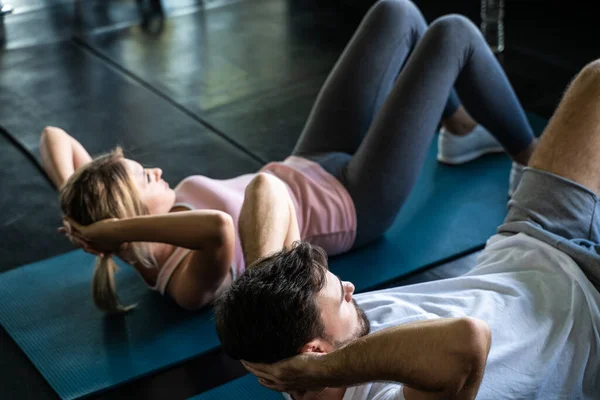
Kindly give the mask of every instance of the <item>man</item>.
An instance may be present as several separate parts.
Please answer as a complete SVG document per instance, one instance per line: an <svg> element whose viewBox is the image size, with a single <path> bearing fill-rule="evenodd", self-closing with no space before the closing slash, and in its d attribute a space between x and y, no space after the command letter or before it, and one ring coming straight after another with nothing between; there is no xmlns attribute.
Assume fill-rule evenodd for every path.
<svg viewBox="0 0 600 400"><path fill-rule="evenodd" d="M266 387L289 393L294 399L436 399L440 398L531 399L600 398L600 59L586 66L573 81L546 129L510 202L506 220L489 240L474 269L465 276L353 296L354 287L328 271L325 253L307 243L295 243L298 236L293 207L284 185L274 177L261 175L248 187L239 225L247 264L254 263L219 300L216 310L217 329L225 352L244 362Z"/></svg>

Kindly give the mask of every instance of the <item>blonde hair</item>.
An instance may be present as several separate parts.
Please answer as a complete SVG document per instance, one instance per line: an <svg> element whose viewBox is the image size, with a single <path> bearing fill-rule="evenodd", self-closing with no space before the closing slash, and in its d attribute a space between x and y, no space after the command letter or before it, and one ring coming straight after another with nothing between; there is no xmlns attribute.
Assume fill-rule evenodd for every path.
<svg viewBox="0 0 600 400"><path fill-rule="evenodd" d="M60 205L63 215L70 218L82 225L88 225L101 220L111 218L124 218L149 214L146 206L141 202L123 161L123 154L122 149L118 147L110 153L100 156L76 171L68 180L60 191ZM99 309L109 313L124 313L136 305L122 306L117 295L114 276L118 268L113 258L109 255L97 258L92 281L92 294L94 302ZM131 243L130 248L133 254L133 262L137 262L146 267L156 267L156 262L146 243Z"/></svg>

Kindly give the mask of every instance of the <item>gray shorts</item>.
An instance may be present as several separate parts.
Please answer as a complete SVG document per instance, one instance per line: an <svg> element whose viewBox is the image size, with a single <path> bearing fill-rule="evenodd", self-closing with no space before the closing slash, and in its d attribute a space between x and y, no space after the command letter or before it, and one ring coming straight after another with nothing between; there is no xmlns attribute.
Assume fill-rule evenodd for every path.
<svg viewBox="0 0 600 400"><path fill-rule="evenodd" d="M600 289L600 197L589 189L573 181L548 172L532 168L526 168L518 188L508 204L508 213L504 222L498 229L498 233L505 234L525 233L554 247L573 258L596 288Z"/></svg>

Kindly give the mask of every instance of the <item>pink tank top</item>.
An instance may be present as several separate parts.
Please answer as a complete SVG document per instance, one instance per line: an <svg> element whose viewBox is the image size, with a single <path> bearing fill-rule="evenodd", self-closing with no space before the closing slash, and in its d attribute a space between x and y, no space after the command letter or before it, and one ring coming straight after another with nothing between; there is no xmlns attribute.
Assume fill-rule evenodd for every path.
<svg viewBox="0 0 600 400"><path fill-rule="evenodd" d="M281 179L286 185L295 206L301 238L311 243L322 247L330 256L349 250L353 245L356 233L356 215L353 201L343 185L316 163L300 157L292 156L281 162L271 162L258 171L269 173ZM235 249L232 271L234 279L246 270L238 230L238 221L246 186L257 174L247 174L232 179L224 180L216 180L201 176L191 176L185 179L174 189L176 194L176 205L191 209L214 209L228 213L234 221L236 234ZM191 250L178 247L160 269L154 289L164 294L169 280L175 270Z"/></svg>

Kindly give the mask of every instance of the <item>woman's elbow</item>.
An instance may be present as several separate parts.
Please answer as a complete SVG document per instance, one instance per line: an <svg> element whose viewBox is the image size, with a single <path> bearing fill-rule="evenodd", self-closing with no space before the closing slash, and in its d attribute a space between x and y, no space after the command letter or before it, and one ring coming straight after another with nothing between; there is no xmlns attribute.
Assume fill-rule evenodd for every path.
<svg viewBox="0 0 600 400"><path fill-rule="evenodd" d="M176 298L175 300L178 306L188 311L195 311L203 308L210 304L211 301L204 298L202 298L206 296L193 296L195 297L181 298Z"/></svg>
<svg viewBox="0 0 600 400"><path fill-rule="evenodd" d="M176 299L177 304L182 308L188 311L194 311L202 309L210 305L216 299L217 293L215 292L205 292L190 296Z"/></svg>
<svg viewBox="0 0 600 400"><path fill-rule="evenodd" d="M222 292L228 287L229 283L227 279L228 272L220 279L212 279L209 277L200 285L192 285L181 291L174 294L173 298L179 307L189 311L193 311L201 309L211 305Z"/></svg>
<svg viewBox="0 0 600 400"><path fill-rule="evenodd" d="M216 243L217 247L230 247L235 239L235 225L233 219L229 214L222 212L217 212L214 217L214 224Z"/></svg>

